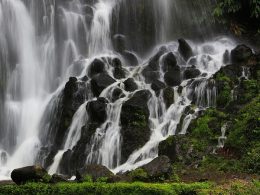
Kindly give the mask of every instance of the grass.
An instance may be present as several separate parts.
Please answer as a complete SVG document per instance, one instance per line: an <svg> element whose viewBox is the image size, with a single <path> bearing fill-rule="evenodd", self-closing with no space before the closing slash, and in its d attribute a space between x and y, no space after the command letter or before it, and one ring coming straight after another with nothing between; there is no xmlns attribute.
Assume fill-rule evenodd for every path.
<svg viewBox="0 0 260 195"><path fill-rule="evenodd" d="M109 184L100 182L94 183L90 182L78 183L62 183L54 184L32 183L28 183L24 185L19 186L15 185L4 185L0 186L0 194L3 195L9 194L20 195L46 195L50 194L61 195L79 195L83 194L94 195L140 195L203 195L210 194L223 195L227 194L242 195L253 195L260 194L260 181L255 181L249 182L242 180L235 180L222 185L217 185L213 183L206 182L200 183L193 183L189 184L181 183L144 183L140 182L130 183L119 183Z"/></svg>

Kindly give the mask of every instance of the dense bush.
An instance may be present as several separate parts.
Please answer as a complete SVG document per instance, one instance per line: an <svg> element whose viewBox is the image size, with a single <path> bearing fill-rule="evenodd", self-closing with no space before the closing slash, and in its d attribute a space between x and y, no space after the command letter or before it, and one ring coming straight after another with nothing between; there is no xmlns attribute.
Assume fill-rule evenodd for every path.
<svg viewBox="0 0 260 195"><path fill-rule="evenodd" d="M214 11L214 16L218 19L216 20L222 23L229 23L230 25L230 30L234 32L235 34L239 35L245 31L245 29L256 30L259 32L260 10L260 0L217 0L217 5Z"/></svg>

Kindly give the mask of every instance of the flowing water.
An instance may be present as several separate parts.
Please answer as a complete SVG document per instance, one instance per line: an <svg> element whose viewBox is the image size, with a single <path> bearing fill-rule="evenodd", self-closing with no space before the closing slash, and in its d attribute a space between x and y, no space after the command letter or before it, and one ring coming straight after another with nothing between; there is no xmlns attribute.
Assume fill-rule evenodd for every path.
<svg viewBox="0 0 260 195"><path fill-rule="evenodd" d="M65 1L53 0L0 0L0 128L0 180L9 178L12 169L36 163L45 163L46 158L51 158L51 163L46 167L50 173L60 172L60 168L65 154L69 151L73 151L82 141L83 127L89 124L89 118L86 106L91 102L96 100L92 93L89 80L84 81L84 76L91 74L90 66L94 59L101 59L109 76L114 77L113 73L114 69L109 59L118 58L122 61L125 77L119 78L111 85L106 87L99 96L107 99L106 113L107 117L95 130L89 141L83 145L84 149L83 162L88 163L94 163L103 164L115 172L130 170L142 165L158 156L158 143L173 134L185 134L192 119L196 118L200 110L215 106L217 93L214 81L211 76L223 66L223 55L226 50L231 50L235 45L231 39L218 36L211 31L216 27L211 25L210 8L212 2L201 0L198 4L187 0L151 0L90 0L85 2L78 0ZM150 58L156 54L162 45L175 55L182 72L190 68L193 61L202 74L194 79L183 79L180 86L173 87L174 93L174 102L168 109L164 101L162 92L158 95L152 90L151 85L142 75L142 71L148 64ZM144 89L150 91L151 97L147 103L149 114L149 126L151 133L149 141L130 155L126 161L122 162L121 146L122 140L120 119L122 106L136 92ZM79 94L83 93L78 106L73 104L75 111L67 129L63 129L63 137L59 145L55 145L54 132L59 132L56 127L59 123L59 118L62 112L63 91L65 84L72 76L78 78ZM186 63L179 54L177 41L178 37L187 37L194 51L194 56ZM123 84L129 78L133 78L137 85L137 89L131 92L126 90ZM127 39L122 52L118 52L114 45L115 37ZM125 53L135 56L138 66L127 66L128 59ZM160 74L159 80L163 81L163 66L165 55L159 58ZM113 93L114 89L120 89L124 95L119 99L113 101ZM185 114L185 110L194 105L194 112ZM220 142L226 133L221 129L222 135ZM49 155L51 149L55 154Z"/></svg>

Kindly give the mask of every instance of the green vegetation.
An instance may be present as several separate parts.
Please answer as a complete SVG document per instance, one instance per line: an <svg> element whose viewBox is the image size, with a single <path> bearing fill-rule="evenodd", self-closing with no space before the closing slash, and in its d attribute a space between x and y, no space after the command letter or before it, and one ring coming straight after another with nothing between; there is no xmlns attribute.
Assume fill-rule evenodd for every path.
<svg viewBox="0 0 260 195"><path fill-rule="evenodd" d="M118 183L114 184L96 183L65 183L53 184L33 183L29 183L21 186L13 185L6 185L0 186L0 195L12 194L13 195L32 195L30 194L45 195L51 194L60 195L75 194L79 195L83 194L94 195L98 194L107 195L123 195L127 194L132 195L152 195L150 194L159 195L186 195L184 194L195 195L219 194L223 195L228 194L255 195L260 193L260 182L258 181L249 182L237 180L238 181L232 181L224 185L217 185L213 183L193 183L189 184L179 183L168 183L164 184L150 183Z"/></svg>
<svg viewBox="0 0 260 195"><path fill-rule="evenodd" d="M197 191L208 189L212 186L212 184L206 183L200 183L186 184L180 183L162 184L138 183L117 183L113 184L97 183L91 183L85 182L83 183L65 183L53 184L33 183L29 183L21 186L11 185L0 186L0 195L12 194L13 195L26 195L32 194L43 195L54 194L59 195L66 194L76 194L78 195L83 194L94 195L98 194L111 195L123 195L127 194L132 195L149 195L153 194L157 195L184 194L196 194Z"/></svg>

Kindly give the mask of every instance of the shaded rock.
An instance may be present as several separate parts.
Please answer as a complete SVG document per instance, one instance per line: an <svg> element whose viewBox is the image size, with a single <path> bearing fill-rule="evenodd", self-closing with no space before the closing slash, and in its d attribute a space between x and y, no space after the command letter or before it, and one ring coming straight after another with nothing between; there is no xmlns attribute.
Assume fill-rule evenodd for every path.
<svg viewBox="0 0 260 195"><path fill-rule="evenodd" d="M227 49L223 55L223 63L226 64L230 62L230 55L228 50Z"/></svg>
<svg viewBox="0 0 260 195"><path fill-rule="evenodd" d="M158 71L150 71L144 70L142 73L145 78L145 82L149 84L156 80L160 78L160 72Z"/></svg>
<svg viewBox="0 0 260 195"><path fill-rule="evenodd" d="M15 169L11 172L11 177L14 182L19 185L31 181L37 182L41 182L45 181L46 177L50 177L47 172L43 167L39 166L28 166L26 167Z"/></svg>
<svg viewBox="0 0 260 195"><path fill-rule="evenodd" d="M163 92L163 96L166 107L167 108L169 108L174 102L174 90L170 87L168 87L164 89Z"/></svg>
<svg viewBox="0 0 260 195"><path fill-rule="evenodd" d="M132 97L123 104L120 118L122 127L121 131L122 139L121 153L122 155L122 163L126 161L130 154L135 150L141 147L148 141L150 137L149 120L149 110L147 104L147 103L151 96L150 92L146 90L140 90L142 91L137 91Z"/></svg>
<svg viewBox="0 0 260 195"><path fill-rule="evenodd" d="M183 39L179 39L178 42L179 42L179 46L178 50L179 52L182 56L185 61L189 60L189 58L193 56L193 52L191 47L187 42L187 41Z"/></svg>
<svg viewBox="0 0 260 195"><path fill-rule="evenodd" d="M90 67L88 71L88 74L91 78L96 75L100 73L104 73L106 71L105 69L105 65L103 61L99 59L94 59L94 60L90 65Z"/></svg>
<svg viewBox="0 0 260 195"><path fill-rule="evenodd" d="M85 167L81 169L76 172L76 180L79 181L84 181L84 178L87 176L91 176L94 181L95 181L99 178L106 177L108 178L113 176L114 174L106 167L102 165L86 165Z"/></svg>
<svg viewBox="0 0 260 195"><path fill-rule="evenodd" d="M112 43L113 43L114 50L120 53L121 52L123 52L126 48L126 41L125 36L120 34L116 34L115 36L114 34L112 41L113 39Z"/></svg>
<svg viewBox="0 0 260 195"><path fill-rule="evenodd" d="M94 122L103 123L104 123L107 117L106 109L107 107L108 102L106 98L100 97L97 100L89 102L86 107L89 117L90 121Z"/></svg>
<svg viewBox="0 0 260 195"><path fill-rule="evenodd" d="M176 66L173 70L166 72L164 76L164 80L167 85L172 87L177 86L181 84L181 74L179 66Z"/></svg>
<svg viewBox="0 0 260 195"><path fill-rule="evenodd" d="M55 174L54 174L51 176L50 183L52 183L67 182L69 178L63 175Z"/></svg>
<svg viewBox="0 0 260 195"><path fill-rule="evenodd" d="M245 45L239 45L231 51L231 59L232 63L236 63L247 62L249 59L253 54L252 49Z"/></svg>
<svg viewBox="0 0 260 195"><path fill-rule="evenodd" d="M152 82L151 87L155 92L158 96L159 92L160 94L160 90L165 88L165 84L159 80L156 80Z"/></svg>
<svg viewBox="0 0 260 195"><path fill-rule="evenodd" d="M127 91L132 92L138 89L138 86L135 82L133 78L128 78L128 79L124 81L125 89Z"/></svg>
<svg viewBox="0 0 260 195"><path fill-rule="evenodd" d="M162 69L164 72L170 71L177 65L177 61L175 55L171 52L169 52L164 58Z"/></svg>
<svg viewBox="0 0 260 195"><path fill-rule="evenodd" d="M195 68L187 68L186 70L185 68L184 74L183 72L184 76L185 79L190 79L198 77L201 73L200 70L199 70Z"/></svg>
<svg viewBox="0 0 260 195"><path fill-rule="evenodd" d="M119 99L125 97L125 96L123 92L120 88L117 88L113 90L112 97L112 102L114 102Z"/></svg>
<svg viewBox="0 0 260 195"><path fill-rule="evenodd" d="M105 73L100 73L102 74L98 74L93 77L91 81L91 88L94 95L94 96L98 97L103 90L115 82L117 81L115 80L107 74Z"/></svg>
<svg viewBox="0 0 260 195"><path fill-rule="evenodd" d="M121 55L123 56L128 66L137 66L138 64L138 60L135 54L129 51L125 51L127 50L123 51Z"/></svg>
<svg viewBox="0 0 260 195"><path fill-rule="evenodd" d="M141 167L145 171L147 172L148 176L151 181L157 181L165 179L169 179L172 174L173 170L172 171L172 166L170 160L167 156L160 156L156 158L149 163Z"/></svg>
<svg viewBox="0 0 260 195"><path fill-rule="evenodd" d="M114 68L113 75L115 79L121 79L125 78L125 73L123 69L121 68L116 68L118 67Z"/></svg>
<svg viewBox="0 0 260 195"><path fill-rule="evenodd" d="M161 156L165 155L165 156L169 157L169 159L173 162L177 161L178 158L176 148L176 143L175 136L170 136L170 137L163 141L159 143L158 151L158 155Z"/></svg>

